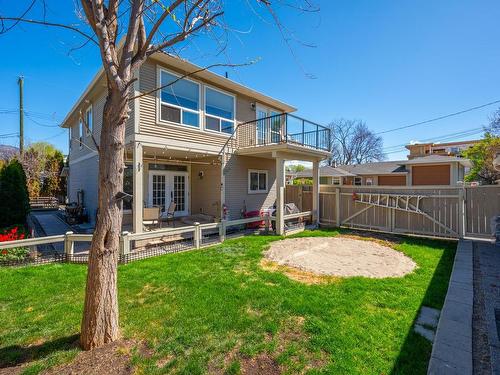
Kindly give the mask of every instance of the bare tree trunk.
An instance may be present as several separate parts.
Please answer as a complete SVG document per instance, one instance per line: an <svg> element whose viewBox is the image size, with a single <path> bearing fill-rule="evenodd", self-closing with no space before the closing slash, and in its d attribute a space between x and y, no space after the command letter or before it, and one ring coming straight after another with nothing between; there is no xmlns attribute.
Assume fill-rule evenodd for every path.
<svg viewBox="0 0 500 375"><path fill-rule="evenodd" d="M123 93L119 90L108 85L108 94L104 108L99 154L98 211L96 225L89 256L84 312L81 327L80 344L85 351L115 340L119 337L118 303L117 282L117 267L119 255L119 239L122 221L122 203L115 198L117 193L121 191L123 187L125 126L129 111L127 90Z"/></svg>

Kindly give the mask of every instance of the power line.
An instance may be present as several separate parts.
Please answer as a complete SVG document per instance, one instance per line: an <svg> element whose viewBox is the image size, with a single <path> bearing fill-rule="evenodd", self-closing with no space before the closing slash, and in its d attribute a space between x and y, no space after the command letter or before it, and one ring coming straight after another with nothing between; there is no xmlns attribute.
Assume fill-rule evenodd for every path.
<svg viewBox="0 0 500 375"><path fill-rule="evenodd" d="M483 131L483 127L476 127L478 128L467 129L469 130L464 130L459 132L451 133L444 134L440 136L435 136L430 138L424 139L423 139L417 143L419 143L436 142L438 138L439 140L440 141L456 137L475 134ZM383 150L388 150L396 148L400 148L405 146L409 144L409 142L406 143L384 147Z"/></svg>
<svg viewBox="0 0 500 375"><path fill-rule="evenodd" d="M496 100L488 103L473 107L463 110L445 115L434 118L427 120L411 124L402 126L396 128L390 129L376 133L374 134L378 135L396 131L413 127L426 124L440 120L455 116L469 112L489 106L500 103L500 100Z"/></svg>
<svg viewBox="0 0 500 375"><path fill-rule="evenodd" d="M29 120L35 124L40 126L45 127L51 128L60 127L60 124L53 124L55 125L46 124L39 122L33 118L31 114L25 112L26 115Z"/></svg>

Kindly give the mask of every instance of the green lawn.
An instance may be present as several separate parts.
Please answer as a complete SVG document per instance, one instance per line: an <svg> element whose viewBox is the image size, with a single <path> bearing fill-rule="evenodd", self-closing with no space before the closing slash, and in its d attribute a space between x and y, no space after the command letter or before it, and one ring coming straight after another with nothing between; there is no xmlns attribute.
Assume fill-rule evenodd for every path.
<svg viewBox="0 0 500 375"><path fill-rule="evenodd" d="M271 236L255 236L230 241L210 248L158 257L119 266L119 289L121 326L124 336L147 344L149 351L134 351L133 362L140 373L173 373L194 374L207 372L238 373L252 357L255 361L265 358L279 364L288 374L300 372L350 374L425 373L432 345L410 330L421 305L441 308L443 302L452 265L456 244L448 242L401 238L396 248L414 259L418 266L414 273L398 279L381 279L351 278L318 285L308 285L291 280L281 273L264 271L259 264L263 251L270 242L279 238ZM71 360L78 352L75 343L81 318L86 267L79 265L62 264L14 269L0 269L0 367L31 360L24 373L36 373L48 367ZM302 232L301 236L337 236L335 231Z"/></svg>

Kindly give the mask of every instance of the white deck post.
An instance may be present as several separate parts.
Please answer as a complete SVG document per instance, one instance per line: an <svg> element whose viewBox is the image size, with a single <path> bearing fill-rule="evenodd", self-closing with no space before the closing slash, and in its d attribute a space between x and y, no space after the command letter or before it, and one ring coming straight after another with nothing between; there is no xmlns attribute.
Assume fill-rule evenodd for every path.
<svg viewBox="0 0 500 375"><path fill-rule="evenodd" d="M71 240L71 235L73 235L73 231L69 231L65 233L64 246L64 251L67 257L67 260L70 260L74 253L74 243L72 239Z"/></svg>
<svg viewBox="0 0 500 375"><path fill-rule="evenodd" d="M284 202L285 176L284 159L280 157L276 157L276 192L277 196L276 203L276 235L285 235L284 224Z"/></svg>
<svg viewBox="0 0 500 375"><path fill-rule="evenodd" d="M194 244L196 249L199 249L201 245L201 232L200 223L198 222L194 222L195 229L194 230Z"/></svg>
<svg viewBox="0 0 500 375"><path fill-rule="evenodd" d="M141 142L134 142L133 155L133 233L139 233L143 232L143 168L144 170L143 161L143 148Z"/></svg>
<svg viewBox="0 0 500 375"><path fill-rule="evenodd" d="M319 161L314 161L313 164L313 191L312 193L313 197L312 206L313 224L318 225L319 225L319 214L320 216L319 207L319 192L320 188L319 184L320 180L319 167Z"/></svg>

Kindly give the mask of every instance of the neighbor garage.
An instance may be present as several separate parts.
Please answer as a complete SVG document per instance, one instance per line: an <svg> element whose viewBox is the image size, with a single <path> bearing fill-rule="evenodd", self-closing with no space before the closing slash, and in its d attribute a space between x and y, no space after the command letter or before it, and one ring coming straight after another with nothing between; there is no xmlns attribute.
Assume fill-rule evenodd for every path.
<svg viewBox="0 0 500 375"><path fill-rule="evenodd" d="M406 175L394 175L392 176L378 176L378 185L381 186L405 186L406 184Z"/></svg>
<svg viewBox="0 0 500 375"><path fill-rule="evenodd" d="M450 185L450 164L444 165L424 165L420 166L414 165L412 168L412 185L418 186L419 185Z"/></svg>

